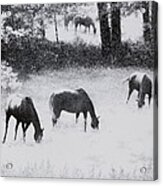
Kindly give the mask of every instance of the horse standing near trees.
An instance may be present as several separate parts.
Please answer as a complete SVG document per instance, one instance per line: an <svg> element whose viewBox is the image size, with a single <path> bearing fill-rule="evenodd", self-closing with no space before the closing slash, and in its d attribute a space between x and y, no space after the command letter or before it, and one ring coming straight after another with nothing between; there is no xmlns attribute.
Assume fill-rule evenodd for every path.
<svg viewBox="0 0 163 186"><path fill-rule="evenodd" d="M83 16L76 15L78 16L75 16L73 21L75 26L75 30L77 33L77 30L78 26L82 26L81 25L85 26L85 32L87 32L87 28L90 33L90 31L91 25L93 29L93 33L96 34L96 29L95 24L91 17L87 16L83 17Z"/></svg>
<svg viewBox="0 0 163 186"><path fill-rule="evenodd" d="M151 80L146 73L134 72L136 73L131 74L124 82L128 81L129 83L129 91L126 103L128 103L128 102L133 91L136 90L138 91L138 97L137 101L138 103L138 107L141 108L145 103L145 97L147 93L148 97L148 102L150 106L150 103L152 95L152 82Z"/></svg>
<svg viewBox="0 0 163 186"><path fill-rule="evenodd" d="M15 130L15 135L14 140L16 140L18 127L20 123L21 122L22 122L23 136L24 141L25 141L26 133L26 131L32 122L35 131L34 134L34 140L38 143L42 140L43 134L43 130L45 129L41 129L39 118L37 112L35 108L32 100L30 97L26 97L21 95L13 95L9 97L6 110L6 123L5 134L3 139L3 143L5 143L6 139L9 122L10 117L13 116L17 120Z"/></svg>
<svg viewBox="0 0 163 186"><path fill-rule="evenodd" d="M50 109L52 112L52 119L53 127L57 122L57 120L60 116L62 110L72 113L75 113L76 115L76 123L81 112L84 116L84 130L86 133L87 119L87 114L89 111L92 120L91 123L91 127L94 129L99 129L99 121L97 116L96 116L94 107L92 102L88 95L84 89L80 88L81 89L77 89L74 91L65 91L67 90L54 94L56 93L52 93L51 97L50 95L49 103Z"/></svg>

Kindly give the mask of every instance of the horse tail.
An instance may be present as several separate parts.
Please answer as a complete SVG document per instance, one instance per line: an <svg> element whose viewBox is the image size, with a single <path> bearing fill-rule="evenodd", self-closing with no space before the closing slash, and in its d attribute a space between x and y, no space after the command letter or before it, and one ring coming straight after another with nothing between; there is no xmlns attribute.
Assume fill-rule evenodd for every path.
<svg viewBox="0 0 163 186"><path fill-rule="evenodd" d="M53 102L55 94L56 93L52 93L49 99L49 108L51 112L53 109Z"/></svg>
<svg viewBox="0 0 163 186"><path fill-rule="evenodd" d="M127 78L122 81L123 84L130 80L130 77Z"/></svg>
<svg viewBox="0 0 163 186"><path fill-rule="evenodd" d="M92 24L94 34L96 34L96 30L97 30L94 22L93 21L92 19L91 21L91 26Z"/></svg>

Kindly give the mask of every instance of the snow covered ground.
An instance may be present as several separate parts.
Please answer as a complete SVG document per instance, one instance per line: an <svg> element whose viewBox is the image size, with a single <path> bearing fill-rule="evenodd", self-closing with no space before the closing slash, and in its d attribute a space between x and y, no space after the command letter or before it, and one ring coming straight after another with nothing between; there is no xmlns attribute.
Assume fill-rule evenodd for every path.
<svg viewBox="0 0 163 186"><path fill-rule="evenodd" d="M19 128L17 141L13 141L15 122L13 118L11 120L6 143L1 146L1 176L53 177L72 178L89 178L112 179L130 179L153 180L153 100L150 107L146 104L144 108L140 109L137 108L136 99L137 94L134 92L128 104L125 103L128 91L127 84L122 83L123 79L129 76L135 69L131 68L121 69L80 69L67 69L62 71L42 72L38 75L31 75L29 79L22 81L22 86L18 92L32 97L40 118L41 124L45 129L44 137L40 144L36 144L33 139L33 129L32 124L28 130L26 143L23 143L21 125ZM90 125L90 117L88 120L88 126L86 134L84 131L83 118L81 114L78 124L75 123L75 115L69 113L63 112L56 127L52 126L48 103L49 97L53 91L64 88L74 89L83 87L88 93L94 104L97 115L100 115L100 130L93 130ZM2 126L1 135L4 135L5 117L4 109L6 101L6 97L3 93L1 106L2 120ZM152 79L153 72L144 69L150 76Z"/></svg>

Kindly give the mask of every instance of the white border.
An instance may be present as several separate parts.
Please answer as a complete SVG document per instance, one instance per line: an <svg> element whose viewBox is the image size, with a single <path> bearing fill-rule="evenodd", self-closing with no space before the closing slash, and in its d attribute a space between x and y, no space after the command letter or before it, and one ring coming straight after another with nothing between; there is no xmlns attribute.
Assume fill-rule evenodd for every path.
<svg viewBox="0 0 163 186"><path fill-rule="evenodd" d="M163 93L163 45L163 1L161 0L156 0L159 4L159 18L158 22L159 26L159 37L158 35L159 41L159 180L158 180L154 182L131 181L115 181L107 180L109 181L95 180L81 180L61 179L45 179L43 178L39 179L35 178L34 179L28 178L0 178L0 185L3 186L26 186L30 184L30 186L34 186L38 185L40 186L59 185L63 186L68 185L72 186L74 185L78 185L91 186L111 184L112 185L119 185L123 186L128 184L132 186L137 185L141 186L149 184L147 185L149 186L155 184L160 186L163 185L163 110L162 105L163 107L163 101L162 97ZM0 0L0 4L11 4L40 3L47 3L76 2L95 2L95 0L81 0L77 1L73 0L65 0L61 1L57 0ZM101 2L104 0L97 0ZM109 0L105 0L105 2Z"/></svg>

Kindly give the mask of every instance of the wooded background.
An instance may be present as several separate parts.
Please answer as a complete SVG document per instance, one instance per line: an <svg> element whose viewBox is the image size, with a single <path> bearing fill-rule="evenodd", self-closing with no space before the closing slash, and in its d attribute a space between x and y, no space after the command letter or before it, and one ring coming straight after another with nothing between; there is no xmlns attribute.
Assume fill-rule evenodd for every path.
<svg viewBox="0 0 163 186"><path fill-rule="evenodd" d="M147 67L152 69L157 62L157 3L144 1L142 2L121 2L99 3L94 3L97 9L98 15L96 21L99 22L100 28L100 33L101 45L99 46L89 45L82 41L74 43L68 43L61 40L58 30L59 21L58 17L63 17L67 13L72 13L72 10L79 14L80 7L86 7L91 5L93 3L45 4L35 4L13 5L1 5L2 22L1 25L2 30L1 39L1 57L2 61L6 61L12 67L20 71L31 72L49 68L59 69L71 66L97 67L100 66L134 66ZM141 12L143 20L143 41L137 42L122 41L121 22L122 17L126 17L136 13ZM54 29L55 41L51 41L46 38L46 28L48 24L54 25Z"/></svg>

